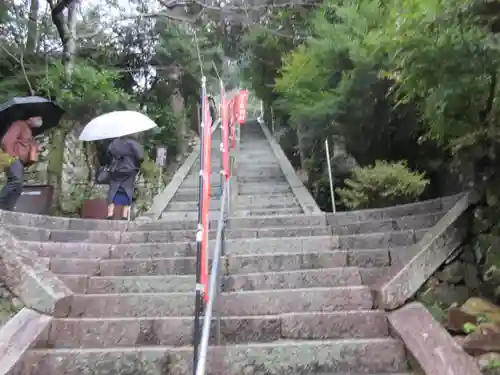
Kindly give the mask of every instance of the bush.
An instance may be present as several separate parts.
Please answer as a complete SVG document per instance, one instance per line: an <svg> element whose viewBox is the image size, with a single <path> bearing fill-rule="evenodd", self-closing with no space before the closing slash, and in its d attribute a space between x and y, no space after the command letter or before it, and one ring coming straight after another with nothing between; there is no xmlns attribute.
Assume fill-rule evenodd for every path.
<svg viewBox="0 0 500 375"><path fill-rule="evenodd" d="M338 195L345 206L352 209L377 208L400 204L409 203L417 200L422 193L429 182L425 177L425 173L420 173L409 170L405 161L401 161L390 163L383 161L376 161L374 165L365 167L355 167L351 178L345 180L345 188L335 189Z"/></svg>

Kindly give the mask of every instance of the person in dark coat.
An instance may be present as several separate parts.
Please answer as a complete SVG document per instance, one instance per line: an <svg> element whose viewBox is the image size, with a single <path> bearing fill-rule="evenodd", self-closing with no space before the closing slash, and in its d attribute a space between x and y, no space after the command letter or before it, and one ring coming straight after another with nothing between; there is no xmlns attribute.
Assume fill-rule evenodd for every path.
<svg viewBox="0 0 500 375"><path fill-rule="evenodd" d="M139 142L132 136L114 139L108 147L108 153L111 158L111 166L112 164L108 196L108 220L113 219L115 205L123 205L122 220L128 220L129 215L134 193L135 183L136 177L139 172L141 163L144 157L143 149Z"/></svg>
<svg viewBox="0 0 500 375"><path fill-rule="evenodd" d="M7 181L0 193L0 209L13 211L17 202L21 195L23 186L24 169L25 167L37 162L39 153L41 149L40 145L33 139L32 128L40 127L43 123L42 117L32 117L24 121L16 121L11 124L1 141L1 146L4 152L16 159L5 169Z"/></svg>

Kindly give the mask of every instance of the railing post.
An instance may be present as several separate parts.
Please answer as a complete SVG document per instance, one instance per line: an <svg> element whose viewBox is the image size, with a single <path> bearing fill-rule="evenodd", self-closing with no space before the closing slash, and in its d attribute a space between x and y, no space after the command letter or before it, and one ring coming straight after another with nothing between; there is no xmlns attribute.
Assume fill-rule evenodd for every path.
<svg viewBox="0 0 500 375"><path fill-rule="evenodd" d="M199 182L198 222L196 237L197 246L196 267L195 307L194 315L193 350L193 372L195 375L198 362L199 347L201 336L200 318L203 307L203 295L204 287L202 284L201 271L202 273L202 252L203 230L202 221L203 203L203 186L204 180L203 176L204 156L204 136L206 131L211 131L211 129L204 124L205 104L205 92L206 78L202 76L202 85L200 127L200 136L201 140L200 145L200 159Z"/></svg>
<svg viewBox="0 0 500 375"><path fill-rule="evenodd" d="M332 174L330 156L329 148L328 139L325 139L325 145L327 164L328 172L330 188L331 197L332 205L332 212L336 214L336 209L334 191L334 187Z"/></svg>

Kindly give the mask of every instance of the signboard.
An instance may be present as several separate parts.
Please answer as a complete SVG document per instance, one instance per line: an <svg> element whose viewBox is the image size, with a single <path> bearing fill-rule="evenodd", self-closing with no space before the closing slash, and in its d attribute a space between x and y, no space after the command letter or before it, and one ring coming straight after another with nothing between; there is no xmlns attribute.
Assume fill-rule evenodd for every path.
<svg viewBox="0 0 500 375"><path fill-rule="evenodd" d="M238 96L238 103L237 116L238 122L240 125L244 123L246 119L246 110L248 98L248 91L246 90L242 90Z"/></svg>
<svg viewBox="0 0 500 375"><path fill-rule="evenodd" d="M162 168L166 165L167 153L167 146L157 146L156 151L156 161L155 163L158 168Z"/></svg>

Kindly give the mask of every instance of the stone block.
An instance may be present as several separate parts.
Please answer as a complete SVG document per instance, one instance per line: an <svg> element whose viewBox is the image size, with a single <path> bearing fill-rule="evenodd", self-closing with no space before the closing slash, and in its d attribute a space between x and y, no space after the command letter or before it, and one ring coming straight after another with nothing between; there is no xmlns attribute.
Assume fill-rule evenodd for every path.
<svg viewBox="0 0 500 375"><path fill-rule="evenodd" d="M69 313L71 301L73 294L53 273L49 271L44 263L38 261L38 256L32 251L20 245L18 241L9 233L3 229L0 229L0 277L11 292L22 301L25 306L34 310L53 316L65 316Z"/></svg>
<svg viewBox="0 0 500 375"><path fill-rule="evenodd" d="M271 253L275 252L286 253L292 253L310 251L308 252L326 251L338 248L338 238L333 236L316 236L314 237L299 237L277 238L243 239L236 239L226 240L226 250L228 255L245 254Z"/></svg>
<svg viewBox="0 0 500 375"><path fill-rule="evenodd" d="M402 340L411 356L416 362L425 374L482 375L474 359L466 354L460 346L432 316L422 304L418 303L412 303L392 313L388 316L390 326L398 337Z"/></svg>
<svg viewBox="0 0 500 375"><path fill-rule="evenodd" d="M51 316L43 315L28 308L24 308L5 324L0 330L0 335L1 339L0 346L0 375L10 375L16 373L22 367L23 361L28 350L36 346L41 342L47 342L49 326L52 319Z"/></svg>
<svg viewBox="0 0 500 375"><path fill-rule="evenodd" d="M347 235L339 236L339 247L343 249L355 249L384 248L399 247L412 245L416 242L414 231L410 230L408 231L397 231L381 233L369 233L354 235Z"/></svg>
<svg viewBox="0 0 500 375"><path fill-rule="evenodd" d="M331 268L287 271L263 273L244 274L228 276L223 279L224 291L239 291L281 289L309 288L357 285L361 285L361 280L358 269L346 267L344 268Z"/></svg>
<svg viewBox="0 0 500 375"><path fill-rule="evenodd" d="M119 259L103 260L98 263L93 275L106 276L121 276L160 275L171 275L196 274L196 259L192 257L179 258L146 258L124 259ZM75 263L80 263L78 259ZM87 267L82 264L81 267Z"/></svg>
<svg viewBox="0 0 500 375"><path fill-rule="evenodd" d="M425 282L450 256L461 244L466 235L465 226L467 218L465 213L471 203L474 196L471 192L461 198L450 211L443 216L436 225L427 232L416 245L412 247L411 253L415 255L389 280L376 286L376 305L391 309L400 306L415 294L417 291Z"/></svg>
<svg viewBox="0 0 500 375"><path fill-rule="evenodd" d="M284 253L269 253L245 255L244 254L228 256L228 260L227 271L231 274L240 274L260 272L267 272L306 269L313 269L342 267L347 265L347 252L343 251L332 251L330 252L322 251L316 252Z"/></svg>
<svg viewBox="0 0 500 375"><path fill-rule="evenodd" d="M113 276L109 277L101 276L88 278L86 292L90 294L145 293L165 293L190 292L194 289L195 279L195 275L170 275L168 276L128 276L119 277Z"/></svg>

